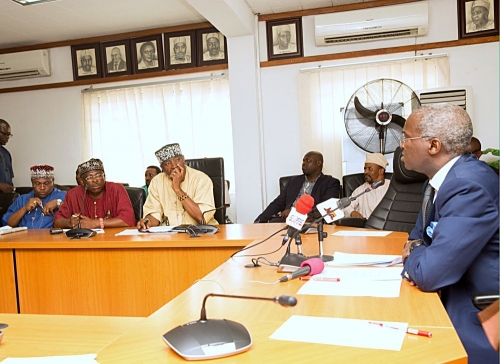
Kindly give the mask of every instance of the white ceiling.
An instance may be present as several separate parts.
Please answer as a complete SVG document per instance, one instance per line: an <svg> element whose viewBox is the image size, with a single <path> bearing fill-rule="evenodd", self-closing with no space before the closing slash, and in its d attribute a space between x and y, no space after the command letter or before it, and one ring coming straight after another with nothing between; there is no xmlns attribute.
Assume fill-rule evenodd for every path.
<svg viewBox="0 0 500 364"><path fill-rule="evenodd" d="M98 36L203 22L207 21L197 10L190 5L189 0L60 0L50 3L45 3L27 6L23 6L8 0L0 0L0 49ZM353 3L359 3L380 0L243 0L254 14L268 14L327 7Z"/></svg>

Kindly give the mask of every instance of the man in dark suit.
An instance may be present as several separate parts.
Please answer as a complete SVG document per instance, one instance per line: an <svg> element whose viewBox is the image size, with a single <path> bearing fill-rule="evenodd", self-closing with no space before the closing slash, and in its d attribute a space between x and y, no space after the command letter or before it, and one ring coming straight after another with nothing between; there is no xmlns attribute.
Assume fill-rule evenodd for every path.
<svg viewBox="0 0 500 364"><path fill-rule="evenodd" d="M331 198L338 198L340 193L340 181L331 176L322 174L323 160L322 153L311 151L304 156L302 164L302 175L291 178L284 189L276 199L270 203L268 207L256 218L255 223L270 222L284 222L298 198L304 194L310 194L314 199L315 205ZM278 213L280 213L280 218L271 218ZM310 213L311 218L313 213Z"/></svg>
<svg viewBox="0 0 500 364"><path fill-rule="evenodd" d="M112 61L107 64L107 68L109 73L117 72L126 70L126 63L122 58L121 52L119 48L118 47L114 47L111 51L111 57Z"/></svg>
<svg viewBox="0 0 500 364"><path fill-rule="evenodd" d="M473 305L471 298L475 293L490 293L499 291L499 199L498 178L488 165L469 153L472 134L472 123L467 113L460 107L453 105L434 105L419 109L410 115L404 126L401 140L402 158L406 168L426 174L430 179L424 186L424 203L415 226L403 250L402 256L404 264L403 277L412 284L427 292L440 291L443 304L469 356L469 363L499 363L498 353L492 348L477 317L478 310ZM423 208L427 199L430 203L429 208ZM428 190L431 194L426 198Z"/></svg>

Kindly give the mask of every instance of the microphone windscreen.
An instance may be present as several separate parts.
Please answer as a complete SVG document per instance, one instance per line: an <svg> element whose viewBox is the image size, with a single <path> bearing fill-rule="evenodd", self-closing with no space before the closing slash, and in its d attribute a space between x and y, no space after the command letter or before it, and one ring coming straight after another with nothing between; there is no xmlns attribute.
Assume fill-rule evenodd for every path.
<svg viewBox="0 0 500 364"><path fill-rule="evenodd" d="M381 181L377 181L372 184L371 187L372 190L377 188L381 186L384 182L383 180L379 180Z"/></svg>
<svg viewBox="0 0 500 364"><path fill-rule="evenodd" d="M301 268L307 265L310 267L310 271L309 275L313 275L321 273L324 269L324 262L319 258L310 258L301 263Z"/></svg>
<svg viewBox="0 0 500 364"><path fill-rule="evenodd" d="M283 306L288 307L288 306L292 307L296 305L297 304L297 300L296 298L292 296L283 295L278 297L278 303Z"/></svg>
<svg viewBox="0 0 500 364"><path fill-rule="evenodd" d="M314 205L314 199L311 195L305 194L304 193L297 201L295 205L295 210L296 208L297 212L304 215L309 213Z"/></svg>

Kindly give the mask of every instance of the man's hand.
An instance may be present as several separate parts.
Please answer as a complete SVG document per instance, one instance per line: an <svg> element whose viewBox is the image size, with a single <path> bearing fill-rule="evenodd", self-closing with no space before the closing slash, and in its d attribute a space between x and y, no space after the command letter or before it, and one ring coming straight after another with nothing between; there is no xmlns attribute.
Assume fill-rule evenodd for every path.
<svg viewBox="0 0 500 364"><path fill-rule="evenodd" d="M407 241L403 248L402 255L402 262L404 263L406 259L410 254L411 252L410 250L412 243L420 241L420 239L415 239L417 240L411 240Z"/></svg>
<svg viewBox="0 0 500 364"><path fill-rule="evenodd" d="M54 214L54 210L57 209L57 200L53 200L48 202L43 207L42 213L43 212L44 215L52 215Z"/></svg>
<svg viewBox="0 0 500 364"><path fill-rule="evenodd" d="M4 193L9 193L14 192L14 187L12 185L5 183L0 183L0 191Z"/></svg>
<svg viewBox="0 0 500 364"><path fill-rule="evenodd" d="M172 181L172 188L175 190L180 188L180 184L184 181L186 172L185 167L181 166L178 163L177 166L173 168L171 173L170 174L170 178Z"/></svg>
<svg viewBox="0 0 500 364"><path fill-rule="evenodd" d="M100 228L100 224L99 220L93 219L92 219L89 217L85 216L81 216L80 223L80 227L82 228L91 229ZM76 228L78 224L78 222L77 221Z"/></svg>
<svg viewBox="0 0 500 364"><path fill-rule="evenodd" d="M151 226L150 220L148 218L144 219L141 218L138 222L137 225L137 230L141 232L148 231Z"/></svg>
<svg viewBox="0 0 500 364"><path fill-rule="evenodd" d="M280 214L280 216L284 219L286 219L290 213L291 211L291 209L287 209L283 210Z"/></svg>
<svg viewBox="0 0 500 364"><path fill-rule="evenodd" d="M38 198L34 197L29 199L25 206L26 212L29 212L35 209L36 209L37 206L42 206L42 201Z"/></svg>
<svg viewBox="0 0 500 364"><path fill-rule="evenodd" d="M350 215L351 217L356 218L363 218L363 217L360 213L356 211L352 211Z"/></svg>

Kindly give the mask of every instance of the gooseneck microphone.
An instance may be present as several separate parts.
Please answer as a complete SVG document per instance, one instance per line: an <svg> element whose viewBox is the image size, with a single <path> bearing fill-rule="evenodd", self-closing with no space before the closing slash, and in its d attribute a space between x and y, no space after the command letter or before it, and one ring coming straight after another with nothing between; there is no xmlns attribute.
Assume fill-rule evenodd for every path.
<svg viewBox="0 0 500 364"><path fill-rule="evenodd" d="M278 282L286 282L293 279L308 275L315 275L321 273L324 269L324 261L319 258L311 258L301 263L300 269L298 269L291 273L281 277Z"/></svg>
<svg viewBox="0 0 500 364"><path fill-rule="evenodd" d="M90 229L82 228L81 227L81 215L83 211L83 208L85 199L87 192L87 187L85 184L84 191L82 201L78 218L78 221L77 228L74 228L67 231L66 234L67 237L73 239L88 238L96 235L96 232Z"/></svg>
<svg viewBox="0 0 500 364"><path fill-rule="evenodd" d="M217 208L207 210L202 213L202 215L201 224L197 226L201 226L206 224L205 215L206 213L219 210L225 208L225 206L221 206L219 207L215 207ZM220 223L222 223L221 221Z"/></svg>
<svg viewBox="0 0 500 364"><path fill-rule="evenodd" d="M381 186L384 182L384 180L380 180L375 182L374 183L359 194L355 196L345 197L337 201L337 209L343 209L347 207L351 204L351 202L355 200L362 195L375 189Z"/></svg>
<svg viewBox="0 0 500 364"><path fill-rule="evenodd" d="M249 349L252 344L252 339L249 332L242 324L226 319L207 319L205 306L208 297L217 297L234 298L272 301L286 307L295 306L297 302L296 298L292 296L280 296L271 298L210 293L205 296L203 300L201 312L199 320L187 323L176 327L163 335L163 339L174 351L185 359L190 360L198 360L218 358L229 356L243 352Z"/></svg>

